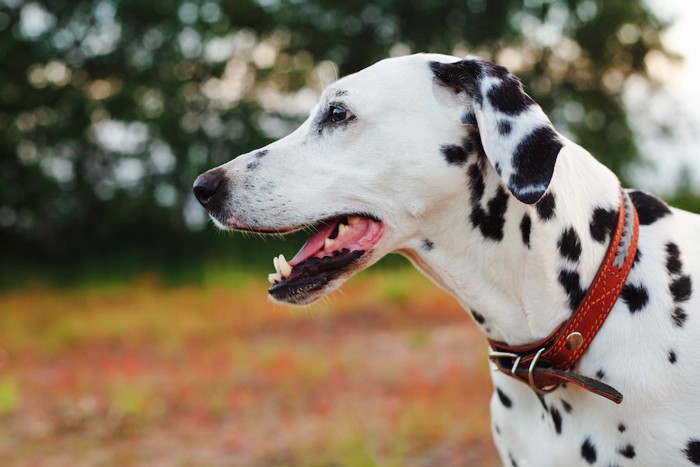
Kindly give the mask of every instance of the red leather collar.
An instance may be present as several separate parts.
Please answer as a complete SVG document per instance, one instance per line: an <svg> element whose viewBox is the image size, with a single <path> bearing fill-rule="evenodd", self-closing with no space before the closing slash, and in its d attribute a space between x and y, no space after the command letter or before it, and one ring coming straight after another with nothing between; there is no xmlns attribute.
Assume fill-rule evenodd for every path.
<svg viewBox="0 0 700 467"><path fill-rule="evenodd" d="M570 371L585 352L605 321L618 298L633 265L637 247L639 228L638 215L627 194L621 191L618 224L604 259L598 272L580 305L571 317L548 336L535 343L518 346L510 346L505 343L489 340L491 348L490 358L501 372L530 385L538 393L551 392L564 383L571 383L609 399L619 404L623 399L623 395L610 386L599 381Z"/></svg>

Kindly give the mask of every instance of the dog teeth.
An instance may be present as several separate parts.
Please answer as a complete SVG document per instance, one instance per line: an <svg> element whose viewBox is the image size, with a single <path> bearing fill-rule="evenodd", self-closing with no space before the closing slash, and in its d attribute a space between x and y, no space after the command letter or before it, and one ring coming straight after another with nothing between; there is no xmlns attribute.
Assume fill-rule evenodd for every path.
<svg viewBox="0 0 700 467"><path fill-rule="evenodd" d="M285 255L280 254L278 258L279 272L280 272L282 277L287 278L291 273L293 268L292 267L287 261L284 256Z"/></svg>
<svg viewBox="0 0 700 467"><path fill-rule="evenodd" d="M279 283L277 282L281 282L281 277L278 272L273 274L268 274L268 281L273 285Z"/></svg>
<svg viewBox="0 0 700 467"><path fill-rule="evenodd" d="M338 237L342 236L349 228L349 226L342 223L339 225L338 232Z"/></svg>
<svg viewBox="0 0 700 467"><path fill-rule="evenodd" d="M274 257L273 260L273 264L275 269L277 273L280 273L281 270L280 269L279 257Z"/></svg>
<svg viewBox="0 0 700 467"><path fill-rule="evenodd" d="M329 251L332 249L333 245L335 242L334 240L327 238L326 237L324 244L324 248Z"/></svg>

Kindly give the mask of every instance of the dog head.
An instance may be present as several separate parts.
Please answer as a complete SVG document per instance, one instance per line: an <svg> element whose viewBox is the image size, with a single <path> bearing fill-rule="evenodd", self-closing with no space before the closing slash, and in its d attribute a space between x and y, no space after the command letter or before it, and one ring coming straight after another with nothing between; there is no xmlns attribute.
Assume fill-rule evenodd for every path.
<svg viewBox="0 0 700 467"><path fill-rule="evenodd" d="M276 273L270 275L272 299L294 304L308 304L336 287L353 274L373 264L389 252L409 249L421 236L421 231L435 213L444 212L444 206L457 202L467 205L467 159L478 158L499 176L505 189L522 203L532 204L542 197L548 187L562 142L542 111L523 90L520 81L503 68L476 58L459 59L441 55L422 54L388 59L338 81L325 90L310 117L292 134L259 150L241 156L200 176L194 184L195 194L217 226L225 229L283 234L308 227L313 233L294 259L275 258Z"/></svg>

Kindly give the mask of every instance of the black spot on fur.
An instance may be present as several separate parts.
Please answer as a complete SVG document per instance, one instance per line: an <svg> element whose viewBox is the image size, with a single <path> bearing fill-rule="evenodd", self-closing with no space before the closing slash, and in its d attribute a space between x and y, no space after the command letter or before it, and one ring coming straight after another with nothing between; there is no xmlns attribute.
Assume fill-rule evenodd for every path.
<svg viewBox="0 0 700 467"><path fill-rule="evenodd" d="M653 196L641 191L631 191L629 195L637 211L639 219L640 225L649 225L666 216L672 214L669 208L664 202Z"/></svg>
<svg viewBox="0 0 700 467"><path fill-rule="evenodd" d="M620 423L618 426L618 430L621 434L622 433L626 431L626 426L624 424Z"/></svg>
<svg viewBox="0 0 700 467"><path fill-rule="evenodd" d="M562 399L561 400L562 404L564 409L566 413L571 413L573 409L572 407L566 400Z"/></svg>
<svg viewBox="0 0 700 467"><path fill-rule="evenodd" d="M680 251L677 245L673 242L669 242L666 246L667 257L666 266L667 270L670 275L677 275L682 273L683 264L680 258Z"/></svg>
<svg viewBox="0 0 700 467"><path fill-rule="evenodd" d="M627 444L627 445L619 449L619 453L623 456L627 458L632 459L636 456L635 450L633 445Z"/></svg>
<svg viewBox="0 0 700 467"><path fill-rule="evenodd" d="M565 270L561 270L558 279L560 284L566 292L569 298L569 306L571 310L576 310L585 296L586 292L581 286L579 273L574 271Z"/></svg>
<svg viewBox="0 0 700 467"><path fill-rule="evenodd" d="M506 120L500 120L498 124L499 133L504 136L509 135L512 130L512 125L510 121Z"/></svg>
<svg viewBox="0 0 700 467"><path fill-rule="evenodd" d="M258 168L260 163L258 161L254 161L249 163L246 165L246 171L253 171Z"/></svg>
<svg viewBox="0 0 700 467"><path fill-rule="evenodd" d="M509 459L511 463L511 467L518 467L518 465L512 453L509 453Z"/></svg>
<svg viewBox="0 0 700 467"><path fill-rule="evenodd" d="M670 352L669 350L668 357L669 361L671 364L675 364L677 360L677 356L675 352L676 351L671 350Z"/></svg>
<svg viewBox="0 0 700 467"><path fill-rule="evenodd" d="M643 256L641 252L641 250L638 246L633 262L633 267L636 266Z"/></svg>
<svg viewBox="0 0 700 467"><path fill-rule="evenodd" d="M538 128L522 139L514 150L512 162L514 167L514 171L509 180L509 187L515 196L521 201L528 204L533 204L539 200L548 186L553 173L557 157L562 145L556 132L550 126Z"/></svg>
<svg viewBox="0 0 700 467"><path fill-rule="evenodd" d="M684 302L689 300L692 294L692 281L689 275L683 275L673 280L669 287L673 297L676 302Z"/></svg>
<svg viewBox="0 0 700 467"><path fill-rule="evenodd" d="M606 378L606 375L603 369L599 369L596 373L596 378L602 381L603 380Z"/></svg>
<svg viewBox="0 0 700 467"><path fill-rule="evenodd" d="M269 151L267 150L261 150L257 152L256 152L254 156L259 159L267 155Z"/></svg>
<svg viewBox="0 0 700 467"><path fill-rule="evenodd" d="M550 409L550 413L554 424L555 430L557 434L561 434L562 426L562 418L560 413L556 408L552 407Z"/></svg>
<svg viewBox="0 0 700 467"><path fill-rule="evenodd" d="M609 238L616 229L619 213L618 211L610 209L601 208L599 207L594 210L590 226L590 232L593 239L600 243L607 243Z"/></svg>
<svg viewBox="0 0 700 467"><path fill-rule="evenodd" d="M471 192L471 200L472 204L480 202L484 194L485 190L485 186L482 174L477 164L473 164L469 167L468 172L469 185Z"/></svg>
<svg viewBox="0 0 700 467"><path fill-rule="evenodd" d="M696 439L690 439L687 443L686 447L683 451L688 459L689 460L696 465L700 465L700 440Z"/></svg>
<svg viewBox="0 0 700 467"><path fill-rule="evenodd" d="M494 109L509 115L516 115L525 111L534 104L532 98L525 93L521 83L516 77L504 70L498 70L498 74L505 75L502 82L493 86L488 92L487 96Z"/></svg>
<svg viewBox="0 0 700 467"><path fill-rule="evenodd" d="M597 459L597 455L595 447L589 437L584 442L581 447L581 454L584 459L590 464L594 464Z"/></svg>
<svg viewBox="0 0 700 467"><path fill-rule="evenodd" d="M623 288L620 296L627 305L631 313L634 313L642 309L648 303L649 297L647 290L643 285L637 286L630 284L626 284Z"/></svg>
<svg viewBox="0 0 700 467"><path fill-rule="evenodd" d="M554 216L554 211L556 204L554 195L551 191L542 197L536 205L537 212L540 219L546 221L551 220Z"/></svg>
<svg viewBox="0 0 700 467"><path fill-rule="evenodd" d="M545 412L547 412L548 411L548 407L546 403L543 395L539 393L536 393L536 395Z"/></svg>
<svg viewBox="0 0 700 467"><path fill-rule="evenodd" d="M463 137L462 145L467 156L475 155L479 158L484 159L487 157L486 156L478 131L474 130L469 132L469 136Z"/></svg>
<svg viewBox="0 0 700 467"><path fill-rule="evenodd" d="M461 166L465 164L467 160L468 154L463 146L453 145L443 145L439 148L449 165L454 165Z"/></svg>
<svg viewBox="0 0 700 467"><path fill-rule="evenodd" d="M496 434L500 435L501 433L500 429L498 425L499 424L495 424L494 426Z"/></svg>
<svg viewBox="0 0 700 467"><path fill-rule="evenodd" d="M530 216L526 213L523 217L520 224L520 228L522 240L526 247L529 249L530 247L531 223L532 224Z"/></svg>
<svg viewBox="0 0 700 467"><path fill-rule="evenodd" d="M677 327L683 327L687 319L687 314L683 308L679 307L675 307L672 313L672 318Z"/></svg>
<svg viewBox="0 0 700 467"><path fill-rule="evenodd" d="M479 229L483 236L488 239L496 241L502 241L504 234L505 215L507 210L509 196L503 188L499 186L495 195L487 204L487 210L483 209L480 203L475 196L472 197L472 210L470 216L470 220L473 226ZM474 196L477 190L473 190Z"/></svg>
<svg viewBox="0 0 700 467"><path fill-rule="evenodd" d="M421 243L421 247L426 251L431 251L434 247L434 243L430 240L426 238L424 238Z"/></svg>
<svg viewBox="0 0 700 467"><path fill-rule="evenodd" d="M461 120L461 123L467 125L471 125L475 127L478 127L478 122L477 124L476 116L474 112L469 112L463 116Z"/></svg>
<svg viewBox="0 0 700 467"><path fill-rule="evenodd" d="M500 401L503 405L505 407L510 409L512 406L512 401L500 388L496 387L496 391Z"/></svg>
<svg viewBox="0 0 700 467"><path fill-rule="evenodd" d="M478 312L472 309L470 310L472 315L477 322L478 323L482 325L485 324L485 320L486 321L484 316Z"/></svg>
<svg viewBox="0 0 700 467"><path fill-rule="evenodd" d="M579 261L582 251L581 240L573 227L568 227L561 235L558 242L558 245L560 253L563 257L572 261Z"/></svg>

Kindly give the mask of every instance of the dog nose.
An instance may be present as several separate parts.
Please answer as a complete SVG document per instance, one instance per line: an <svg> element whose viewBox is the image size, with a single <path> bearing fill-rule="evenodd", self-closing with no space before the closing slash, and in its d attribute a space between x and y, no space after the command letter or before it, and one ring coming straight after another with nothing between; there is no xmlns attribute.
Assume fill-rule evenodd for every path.
<svg viewBox="0 0 700 467"><path fill-rule="evenodd" d="M218 169L214 169L198 176L193 185L193 193L200 204L206 208L210 205L222 183L224 180L224 172Z"/></svg>

